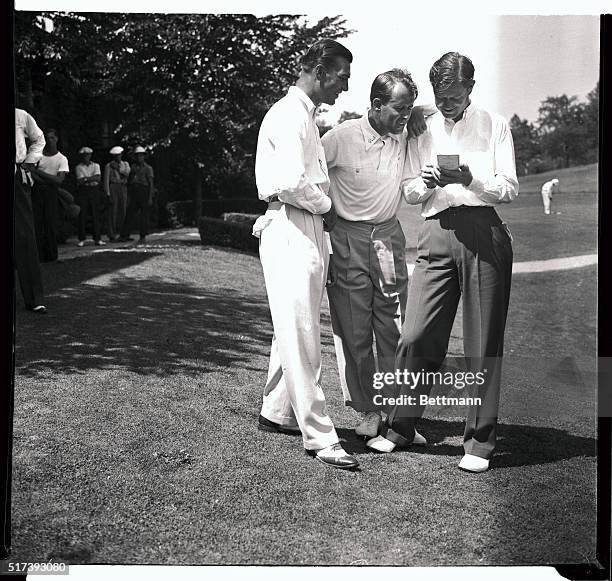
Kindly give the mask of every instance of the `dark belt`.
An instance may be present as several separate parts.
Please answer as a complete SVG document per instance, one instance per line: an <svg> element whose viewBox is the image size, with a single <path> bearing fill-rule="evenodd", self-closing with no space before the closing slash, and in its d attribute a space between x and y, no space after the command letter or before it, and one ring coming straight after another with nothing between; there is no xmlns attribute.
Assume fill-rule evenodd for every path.
<svg viewBox="0 0 612 581"><path fill-rule="evenodd" d="M472 212L488 213L495 212L495 209L491 206L473 206L462 205L458 206L450 207L432 216L427 217L426 220L437 219L446 216L452 216Z"/></svg>

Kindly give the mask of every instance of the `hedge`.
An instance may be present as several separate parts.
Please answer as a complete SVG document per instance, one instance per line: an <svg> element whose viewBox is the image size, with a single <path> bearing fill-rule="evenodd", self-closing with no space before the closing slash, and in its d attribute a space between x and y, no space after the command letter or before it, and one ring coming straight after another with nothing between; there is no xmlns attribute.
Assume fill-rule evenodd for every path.
<svg viewBox="0 0 612 581"><path fill-rule="evenodd" d="M201 217L198 222L198 227L202 244L206 244L230 247L240 250L245 250L257 253L259 248L259 240L252 235L252 225L250 222L238 221L230 221L217 218L205 217Z"/></svg>
<svg viewBox="0 0 612 581"><path fill-rule="evenodd" d="M202 215L209 217L221 217L223 213L237 213L261 215L265 213L267 209L267 203L255 197L249 198L240 198L232 199L232 198L212 200L202 200Z"/></svg>

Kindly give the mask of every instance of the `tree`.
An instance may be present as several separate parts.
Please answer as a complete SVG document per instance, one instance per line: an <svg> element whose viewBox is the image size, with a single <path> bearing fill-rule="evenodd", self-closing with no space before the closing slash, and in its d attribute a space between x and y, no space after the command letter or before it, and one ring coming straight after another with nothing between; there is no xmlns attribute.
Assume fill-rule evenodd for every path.
<svg viewBox="0 0 612 581"><path fill-rule="evenodd" d="M515 114L510 120L510 127L514 144L517 174L521 176L531 172L530 164L532 164L539 152L539 146L537 138L537 130L531 123Z"/></svg>
<svg viewBox="0 0 612 581"><path fill-rule="evenodd" d="M585 105L578 102L576 96L561 95L556 97L549 97L543 101L539 109L539 116L538 120L542 149L554 159L558 159L563 167L588 162L587 147L593 137L589 133L588 124L585 123Z"/></svg>
<svg viewBox="0 0 612 581"><path fill-rule="evenodd" d="M204 182L210 196L228 196L233 185L243 196L253 190L254 156L258 129L265 112L297 78L299 58L310 44L320 37L342 38L349 33L340 17L324 18L311 26L300 16L282 15L259 18L246 14L107 14L17 13L16 34L16 62L20 76L31 78L35 104L46 112L60 110L64 119L79 118L73 122L83 128L96 119L91 110L101 110L114 142L134 145L140 143L149 146L173 168L172 179L177 190L198 188ZM84 119L79 103L90 104L90 116ZM178 184L187 177L193 182Z"/></svg>
<svg viewBox="0 0 612 581"><path fill-rule="evenodd" d="M358 119L362 117L362 115L355 112L353 112L343 111L340 116L338 120L338 124L340 124L347 120L352 119Z"/></svg>

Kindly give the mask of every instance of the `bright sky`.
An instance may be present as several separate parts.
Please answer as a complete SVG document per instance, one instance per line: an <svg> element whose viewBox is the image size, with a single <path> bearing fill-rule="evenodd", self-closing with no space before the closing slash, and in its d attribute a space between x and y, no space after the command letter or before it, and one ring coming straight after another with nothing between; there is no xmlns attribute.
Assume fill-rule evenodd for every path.
<svg viewBox="0 0 612 581"><path fill-rule="evenodd" d="M342 94L326 119L331 120L344 110L363 112L367 109L371 83L377 74L394 67L408 68L419 88L419 102L434 102L428 77L429 69L435 60L447 51L457 51L470 57L474 63L476 84L472 95L474 101L509 118L515 113L532 121L537 118L539 105L544 98L565 93L583 99L595 86L599 77L599 16L506 16L480 15L462 19L460 26L454 18L443 19L430 28L419 19L400 14L392 20L382 12L371 10L367 13L348 15L346 24L357 31L343 42L354 54L350 91Z"/></svg>
<svg viewBox="0 0 612 581"><path fill-rule="evenodd" d="M599 13L610 11L605 0L583 0L579 3L557 2L552 5L541 0L498 0L496 4L465 0L461 3L444 0L426 3L355 3L350 0L331 0L318 4L297 3L293 0L217 0L198 2L191 0L172 0L172 12L247 12L259 15L275 13L306 13L310 22L327 15L344 14L348 27L357 31L343 41L354 54L350 91L341 96L325 118L332 123L343 110L366 112L371 83L377 74L394 67L404 67L410 71L419 88L420 96L417 103L433 101L427 74L431 64L446 51L454 50L464 53L473 60L476 70L476 83L473 93L473 101L509 118L515 113L534 122L537 118L540 103L545 97L563 94L576 95L582 100L594 87L599 77ZM168 12L168 3L161 0L90 0L85 4L80 0L16 0L16 9L31 10Z"/></svg>

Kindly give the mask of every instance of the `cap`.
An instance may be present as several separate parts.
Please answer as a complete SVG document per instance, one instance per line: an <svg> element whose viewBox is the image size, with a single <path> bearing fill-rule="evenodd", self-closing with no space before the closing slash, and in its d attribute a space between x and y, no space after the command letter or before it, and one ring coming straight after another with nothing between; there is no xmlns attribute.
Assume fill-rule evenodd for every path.
<svg viewBox="0 0 612 581"><path fill-rule="evenodd" d="M137 146L133 151L134 154L142 153L146 153L146 150L141 146Z"/></svg>
<svg viewBox="0 0 612 581"><path fill-rule="evenodd" d="M93 153L93 150L90 148L86 146L84 146L77 152L80 154L89 154Z"/></svg>
<svg viewBox="0 0 612 581"><path fill-rule="evenodd" d="M109 153L113 155L119 154L123 153L124 149L120 146L115 146L111 148Z"/></svg>
<svg viewBox="0 0 612 581"><path fill-rule="evenodd" d="M558 184L559 182L560 181L556 178L555 178L551 181L555 184Z"/></svg>

